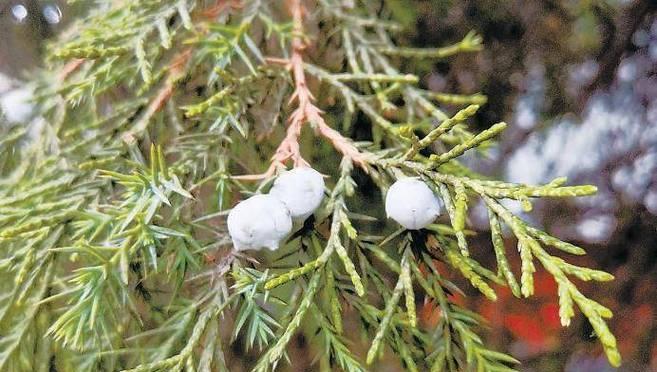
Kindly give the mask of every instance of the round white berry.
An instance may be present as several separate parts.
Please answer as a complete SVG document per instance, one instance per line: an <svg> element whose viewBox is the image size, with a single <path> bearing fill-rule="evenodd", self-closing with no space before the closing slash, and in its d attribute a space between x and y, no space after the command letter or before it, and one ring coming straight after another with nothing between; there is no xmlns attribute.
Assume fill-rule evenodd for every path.
<svg viewBox="0 0 657 372"><path fill-rule="evenodd" d="M260 194L251 197L237 204L230 212L227 219L227 224L228 230L236 250L243 250L267 248L271 250L277 249L281 240L285 238L290 232L292 228L292 221L288 210L282 202L272 196Z"/></svg>
<svg viewBox="0 0 657 372"><path fill-rule="evenodd" d="M33 95L32 89L25 87L23 88L13 89L0 96L0 108L6 119L10 123L24 123L30 120L34 112L34 106L31 102Z"/></svg>
<svg viewBox="0 0 657 372"><path fill-rule="evenodd" d="M311 215L320 205L324 196L325 183L321 174L315 170L309 167L300 167L283 173L275 180L270 192L271 195L277 198L286 205L290 212L292 218L297 219L305 219Z"/></svg>
<svg viewBox="0 0 657 372"><path fill-rule="evenodd" d="M432 223L441 211L441 202L428 186L423 182L414 178L404 178L397 181L390 187L386 196L385 208L387 216L391 218L407 229L415 230L423 228Z"/></svg>

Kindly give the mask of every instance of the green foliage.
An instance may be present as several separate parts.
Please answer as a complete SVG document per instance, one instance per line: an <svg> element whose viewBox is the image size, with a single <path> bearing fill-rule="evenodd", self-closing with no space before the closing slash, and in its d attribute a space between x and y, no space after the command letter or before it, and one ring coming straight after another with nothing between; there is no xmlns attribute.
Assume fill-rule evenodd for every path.
<svg viewBox="0 0 657 372"><path fill-rule="evenodd" d="M273 370L287 357L288 344L301 332L309 339L323 369L366 370L390 351L408 371L513 370L516 359L488 348L478 333L485 321L454 303L449 295L459 290L437 270L436 261L445 262L491 300L496 300L495 285L508 285L515 296L531 296L537 262L557 280L561 322L567 327L577 308L589 319L612 365L621 363L614 338L604 321L612 311L583 295L570 279L611 281L611 274L577 266L549 253L548 246L570 254L584 254L584 250L530 226L503 206L501 199L514 199L530 211L532 198L586 196L595 192L594 186L563 186L565 178L538 187L486 179L461 165L457 158L468 150L483 149L507 126L501 122L476 135L467 128L467 122L487 100L480 94L468 96L431 92L418 87L418 76L399 70L401 58L441 58L482 49L482 38L472 32L450 47L419 50L395 45L392 38L401 27L392 21L379 19L370 2L359 2L352 10L333 0L322 0L293 23L282 2L244 1L239 7L188 0L148 1L128 0L95 10L49 49L52 70L36 77L43 121L39 130L0 128L0 371L76 370L185 371L227 370L228 343L243 342L247 350L260 354L254 368L259 371ZM328 161L331 188L320 211L295 232L279 252L255 259L231 250L223 217L240 195L267 190L271 176L254 188L243 175L263 171L275 150L270 143L280 136L280 119L291 116L285 100L300 101L298 76L289 77L285 68L300 41L316 45L316 64L301 60L301 72L307 75L328 123L340 123L347 133L358 115L371 124L371 142L357 143L310 122L343 154L342 161ZM444 201L448 215L424 231L412 232L386 227L358 209L363 197L352 175L359 166L383 192L399 176L420 176ZM467 206L479 199L488 209L496 273L469 256ZM502 230L506 228L515 236L522 264L519 283L509 264ZM437 325L428 328L419 320L415 310L419 300L436 303L442 315ZM301 136L301 149L324 148ZM461 109L451 116L439 105L445 102ZM356 321L362 338L345 328Z"/></svg>

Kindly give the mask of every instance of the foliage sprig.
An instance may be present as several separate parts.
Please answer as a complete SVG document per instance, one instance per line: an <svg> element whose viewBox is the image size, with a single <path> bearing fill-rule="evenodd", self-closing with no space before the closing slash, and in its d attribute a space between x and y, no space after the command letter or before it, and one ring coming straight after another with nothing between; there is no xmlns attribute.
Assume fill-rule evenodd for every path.
<svg viewBox="0 0 657 372"><path fill-rule="evenodd" d="M458 305L451 296L460 291L438 268L441 261L491 300L497 299L496 285L507 285L516 297L533 295L533 275L539 265L557 280L561 323L569 325L578 307L592 325L612 366L620 364L615 338L605 322L612 311L584 295L571 279L602 281L614 279L609 273L574 265L550 251L581 255L584 249L554 237L522 220L500 202L505 199L516 200L529 212L532 198L578 197L594 194L595 186L566 186L563 178L535 186L492 180L467 169L458 158L467 151L486 149L507 124L498 123L477 134L466 125L486 99L482 94L466 95L430 92L419 85L420 77L397 68L400 58L445 58L482 49L482 38L472 31L454 45L433 49L408 48L395 44L400 25L379 15L369 2L358 2L351 8L336 0L280 3L254 0L210 3L192 0L115 1L89 15L48 50L52 71L38 76L42 123L34 128L0 128L0 263L0 363L0 370L29 371L54 366L56 370L201 371L228 369L228 342L243 342L248 352L262 352L254 366L257 371L273 370L286 358L290 343L297 334L307 335L322 367L362 372L391 352L410 371L513 370L518 360L489 348L479 333L484 319ZM331 187L320 210L295 231L280 251L258 258L232 250L224 221L229 206L242 195L265 191L279 172L290 166L308 166L320 156L327 156ZM383 195L392 182L405 177L420 178L442 199L447 214L420 232L382 226L379 216L369 216L358 180L367 176ZM489 269L470 255L468 209L478 200L487 208L496 269ZM503 230L510 230L521 261L520 273L511 268ZM369 125L370 142L355 142L348 135L358 118ZM437 324L428 324L416 313L419 302L432 304L440 314ZM359 339L345 328L355 323L364 337ZM325 143L304 135L311 128ZM311 147L319 154L302 156ZM443 103L457 108L452 115Z"/></svg>

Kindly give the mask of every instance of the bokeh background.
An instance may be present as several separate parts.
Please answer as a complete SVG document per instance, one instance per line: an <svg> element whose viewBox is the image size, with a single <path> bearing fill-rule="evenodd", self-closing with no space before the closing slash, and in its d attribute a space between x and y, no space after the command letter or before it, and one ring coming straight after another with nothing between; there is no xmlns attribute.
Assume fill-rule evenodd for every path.
<svg viewBox="0 0 657 372"><path fill-rule="evenodd" d="M399 41L410 45L431 47L452 44L472 29L483 35L485 49L477 54L462 55L447 60L405 62L404 70L422 73L422 84L438 92L469 94L482 92L489 100L472 123L480 129L502 120L511 124L497 145L486 154L467 154L464 160L477 171L515 182L536 183L547 182L558 176L567 176L570 183L590 183L599 187L599 195L574 201L536 202L533 212L523 213L519 205L509 204L517 213L555 235L584 245L590 254L575 261L615 274L615 282L591 285L581 284L585 291L615 312L611 326L618 339L624 362L621 371L657 371L657 0L503 0L453 1L388 0L381 12L406 26ZM567 330L559 326L555 284L547 274L537 273L537 295L528 301L515 299L501 287L499 302L491 303L479 297L465 282L462 286L468 295L458 300L482 313L490 321L489 341L523 361L523 371L614 371L606 362L586 320L580 315ZM42 64L44 43L74 23L93 1L71 6L62 1L20 0L0 0L0 108L9 119L29 118L32 108L26 101L30 94L25 83L30 71ZM480 259L494 265L486 230L472 242ZM485 210L473 205L470 220L475 227L487 229ZM420 308L424 322L436 320L431 308Z"/></svg>

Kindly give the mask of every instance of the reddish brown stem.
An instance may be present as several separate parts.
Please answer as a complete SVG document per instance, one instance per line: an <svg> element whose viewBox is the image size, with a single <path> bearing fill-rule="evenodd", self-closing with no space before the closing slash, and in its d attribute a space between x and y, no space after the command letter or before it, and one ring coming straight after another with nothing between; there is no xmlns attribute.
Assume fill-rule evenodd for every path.
<svg viewBox="0 0 657 372"><path fill-rule="evenodd" d="M201 11L201 15L207 18L215 18L229 9L239 9L243 7L242 1L238 0L217 0L215 4L208 8Z"/></svg>
<svg viewBox="0 0 657 372"><path fill-rule="evenodd" d="M290 104L297 102L297 107L290 116L288 120L288 128L285 137L278 147L272 159L272 164L264 174L244 177L240 179L255 179L271 177L279 168L284 168L287 161L292 160L294 167L309 165L302 157L300 152L299 139L304 124L309 122L314 125L318 133L330 141L336 150L362 168L367 171L367 157L357 149L350 140L346 138L327 124L322 116L322 111L313 103L315 99L308 88L304 68L303 52L307 48L303 36L303 18L305 10L300 0L290 0L289 4L293 19L293 37L291 43L292 51L287 66L291 71L295 84L295 89L290 99ZM271 59L271 62L280 63L280 59Z"/></svg>
<svg viewBox="0 0 657 372"><path fill-rule="evenodd" d="M87 59L80 58L76 58L66 63L61 71L59 76L59 80L62 81L66 80L67 77L78 69L86 60Z"/></svg>

